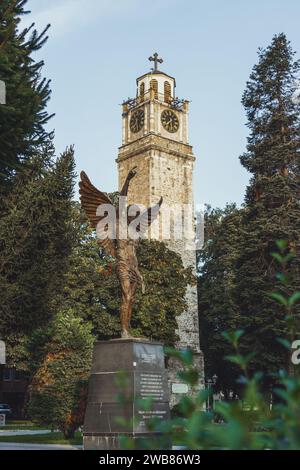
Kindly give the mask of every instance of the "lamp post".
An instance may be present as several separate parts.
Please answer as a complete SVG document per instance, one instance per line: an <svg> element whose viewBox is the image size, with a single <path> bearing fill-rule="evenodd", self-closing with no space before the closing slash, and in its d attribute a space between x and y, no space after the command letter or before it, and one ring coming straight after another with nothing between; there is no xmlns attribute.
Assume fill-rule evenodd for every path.
<svg viewBox="0 0 300 470"><path fill-rule="evenodd" d="M5 105L6 103L6 86L4 81L0 80L0 105Z"/></svg>
<svg viewBox="0 0 300 470"><path fill-rule="evenodd" d="M213 396L211 393L211 391L213 391L215 385L216 385L217 380L217 376L215 373L212 378L208 378L205 383L206 387L208 390L208 395L206 407L206 411L211 411L214 407L214 401Z"/></svg>

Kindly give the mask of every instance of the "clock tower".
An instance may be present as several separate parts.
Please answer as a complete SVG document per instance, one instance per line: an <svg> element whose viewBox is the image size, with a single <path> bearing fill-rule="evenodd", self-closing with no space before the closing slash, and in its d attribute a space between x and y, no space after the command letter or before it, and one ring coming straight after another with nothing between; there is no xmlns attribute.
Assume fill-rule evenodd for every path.
<svg viewBox="0 0 300 470"><path fill-rule="evenodd" d="M128 199L129 204L142 204L148 207L158 202L159 198L163 196L163 205L161 209L179 207L190 207L190 224L194 233L193 210L193 170L195 159L192 148L189 143L188 125L189 111L189 102L185 100L178 100L175 93L176 83L175 78L158 69L158 65L163 62L156 53L148 59L155 63L152 70L139 77L136 82L137 90L136 97L123 102L122 125L122 141L117 160L119 176L119 188L121 188L130 169L137 166L137 174L129 190ZM189 286L187 293L187 299L188 309L177 319L179 340L177 347L181 348L188 347L194 350L198 369L203 373L203 358L200 350L197 299L197 291L195 286ZM187 245L184 233L182 237L174 236L174 229L168 239L164 238L160 227L158 238L166 242L169 248L179 253L185 266L192 266L195 270L196 260L196 252L190 241ZM179 379L175 378L178 368L175 364L169 367L169 376L171 387L178 390Z"/></svg>

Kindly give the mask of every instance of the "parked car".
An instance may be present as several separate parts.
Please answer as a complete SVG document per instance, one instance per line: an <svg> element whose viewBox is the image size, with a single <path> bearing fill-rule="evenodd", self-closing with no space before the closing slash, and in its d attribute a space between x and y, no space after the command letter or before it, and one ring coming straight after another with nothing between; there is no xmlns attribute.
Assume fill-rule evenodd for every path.
<svg viewBox="0 0 300 470"><path fill-rule="evenodd" d="M11 417L12 413L11 407L7 404L1 404L0 402L0 414L5 414L6 418L6 419Z"/></svg>

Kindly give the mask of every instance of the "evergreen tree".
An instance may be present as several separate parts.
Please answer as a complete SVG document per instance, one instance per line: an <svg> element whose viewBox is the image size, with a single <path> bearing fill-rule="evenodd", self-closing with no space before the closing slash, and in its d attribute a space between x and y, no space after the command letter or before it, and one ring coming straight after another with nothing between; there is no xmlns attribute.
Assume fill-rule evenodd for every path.
<svg viewBox="0 0 300 470"><path fill-rule="evenodd" d="M22 367L21 358L26 348L26 339L36 327L46 326L57 310L57 298L63 287L64 274L68 267L68 258L74 242L75 232L72 223L72 200L74 181L74 164L73 148L69 149L54 162L53 148L48 147L40 154L36 155L22 172L16 177L13 189L5 201L5 213L0 222L0 286L1 292L0 319L0 335L7 343L10 363Z"/></svg>
<svg viewBox="0 0 300 470"><path fill-rule="evenodd" d="M50 118L45 108L50 96L49 81L40 77L44 61L35 61L32 55L44 45L47 39L46 33L49 26L40 34L35 30L33 25L29 28L21 30L20 23L22 16L29 12L24 9L28 0L0 0L0 79L6 83L7 95L7 102L5 106L0 106L0 197L2 198L11 182L15 172L21 168L23 163L27 161L40 145L45 143L51 135L46 132L44 127Z"/></svg>
<svg viewBox="0 0 300 470"><path fill-rule="evenodd" d="M292 277L290 285L291 291L296 290L300 284L299 264L300 256L300 207L299 202L300 164L300 130L299 105L292 97L295 85L295 81L300 69L299 62L294 60L294 53L284 33L274 36L270 46L265 49L260 49L258 64L254 66L242 101L247 113L250 135L248 139L247 152L241 156L241 163L252 175L246 194L242 237L241 253L237 266L237 286L236 295L241 317L241 327L246 330L244 345L246 351L257 353L253 362L253 369L272 373L281 367L289 365L289 359L284 348L277 341L277 337L287 337L286 324L281 309L267 295L281 288L274 283L276 272L275 260L270 254L276 250L275 240L286 239L296 255L290 266Z"/></svg>
<svg viewBox="0 0 300 470"><path fill-rule="evenodd" d="M233 204L227 206L224 210L207 207L205 215L205 236L203 248L197 253L198 277L198 288L200 331L201 335L200 343L204 354L205 376L210 378L217 374L218 379L217 386L225 393L237 388L236 379L239 374L239 370L223 358L232 352L229 343L222 336L223 331L233 331L239 328L240 315L235 299L236 273L236 261L239 255L240 235L242 212Z"/></svg>

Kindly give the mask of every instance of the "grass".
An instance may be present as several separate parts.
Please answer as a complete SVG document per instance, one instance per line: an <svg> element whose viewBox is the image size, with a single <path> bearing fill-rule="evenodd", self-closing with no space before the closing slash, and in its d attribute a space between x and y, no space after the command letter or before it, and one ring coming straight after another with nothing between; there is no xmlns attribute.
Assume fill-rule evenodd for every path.
<svg viewBox="0 0 300 470"><path fill-rule="evenodd" d="M38 425L30 421L20 421L8 420L5 426L1 427L0 430L6 430L4 431L15 430L32 430L47 429L47 427Z"/></svg>
<svg viewBox="0 0 300 470"><path fill-rule="evenodd" d="M19 436L0 436L0 442L26 443L31 444L47 444L68 445L82 445L82 436L81 432L76 432L74 439L65 439L63 433L59 432L50 432L47 434L25 435Z"/></svg>

